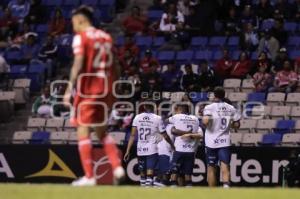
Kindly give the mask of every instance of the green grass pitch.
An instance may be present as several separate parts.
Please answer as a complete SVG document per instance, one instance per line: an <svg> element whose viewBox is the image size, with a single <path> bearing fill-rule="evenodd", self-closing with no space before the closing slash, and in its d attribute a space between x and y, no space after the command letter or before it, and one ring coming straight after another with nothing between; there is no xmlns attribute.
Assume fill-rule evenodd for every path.
<svg viewBox="0 0 300 199"><path fill-rule="evenodd" d="M116 187L108 186L86 187L73 187L66 185L56 185L42 184L38 185L26 184L0 184L0 199L75 199L141 199L159 199L163 198L170 199L187 199L191 198L204 199L275 199L296 199L300 198L300 189L262 188L233 188L229 189L200 187L188 188L143 188L132 186L124 186Z"/></svg>

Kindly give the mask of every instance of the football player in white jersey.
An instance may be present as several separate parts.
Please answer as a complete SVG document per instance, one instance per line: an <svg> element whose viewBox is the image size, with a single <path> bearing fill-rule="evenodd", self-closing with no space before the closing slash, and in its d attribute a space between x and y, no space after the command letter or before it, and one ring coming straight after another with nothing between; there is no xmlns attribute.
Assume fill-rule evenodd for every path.
<svg viewBox="0 0 300 199"><path fill-rule="evenodd" d="M124 156L124 160L127 161L129 157L130 151L134 143L136 133L138 134L137 149L138 160L140 173L140 182L141 186L153 186L153 180L154 170L156 166L158 159L157 136L157 134L161 134L166 141L170 144L172 148L175 148L170 138L167 134L165 130L165 126L161 117L153 113L153 106L148 104L144 105L145 112L140 114L136 115L133 121L131 135L128 144L126 152Z"/></svg>
<svg viewBox="0 0 300 199"><path fill-rule="evenodd" d="M155 182L157 186L164 186L168 185L169 179L169 174L171 167L171 162L173 151L172 146L164 139L162 139L158 144L158 182ZM173 126L172 124L168 124L166 127L166 132L172 141L173 143L174 141L174 137L172 134L172 130Z"/></svg>
<svg viewBox="0 0 300 199"><path fill-rule="evenodd" d="M195 153L198 146L198 142L201 137L201 132L199 132L199 121L197 117L189 114L189 106L186 104L178 104L177 107L178 114L176 114L168 119L168 122L173 125L172 133L175 137L175 152L173 153L171 169L171 185L176 187L177 183L178 174L183 174L184 176L185 186L192 186L192 182L191 178L193 171L194 164L195 158Z"/></svg>
<svg viewBox="0 0 300 199"><path fill-rule="evenodd" d="M205 137L205 143L206 159L208 167L207 174L207 178L209 186L216 186L217 182L216 173L216 167L220 162L220 170L222 178L223 186L226 188L230 186L230 161L231 157L230 146L230 129L231 127L236 129L239 128L240 123L239 122L241 116L233 106L225 102L225 92L223 88L217 87L214 91L214 102L204 108L204 112L202 122L206 126Z"/></svg>

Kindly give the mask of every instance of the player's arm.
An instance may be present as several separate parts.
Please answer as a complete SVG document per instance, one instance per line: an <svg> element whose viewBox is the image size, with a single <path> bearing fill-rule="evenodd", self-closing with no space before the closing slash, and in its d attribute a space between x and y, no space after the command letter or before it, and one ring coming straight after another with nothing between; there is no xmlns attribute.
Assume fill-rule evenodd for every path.
<svg viewBox="0 0 300 199"><path fill-rule="evenodd" d="M236 121L232 121L231 125L231 129L232 128L235 130L239 129L240 125L240 120Z"/></svg>
<svg viewBox="0 0 300 199"><path fill-rule="evenodd" d="M173 135L178 136L184 136L182 135L193 133L190 131L184 131L177 129L174 127L172 127L171 132Z"/></svg>
<svg viewBox="0 0 300 199"><path fill-rule="evenodd" d="M131 133L128 143L125 155L124 156L124 161L128 161L130 152L133 145L134 144L135 136L137 132L137 129L134 125L131 130Z"/></svg>
<svg viewBox="0 0 300 199"><path fill-rule="evenodd" d="M174 144L169 136L166 132L165 132L161 134L166 141L167 142L169 143L173 150L175 150L175 148Z"/></svg>
<svg viewBox="0 0 300 199"><path fill-rule="evenodd" d="M205 115L204 117L203 115L202 122L205 127L208 127L210 125L211 121L211 116L207 115Z"/></svg>
<svg viewBox="0 0 300 199"><path fill-rule="evenodd" d="M84 60L84 56L82 55L75 55L74 60L74 62L71 70L69 82L71 83L68 85L75 85L77 79L79 75L81 70L82 70ZM70 86L68 88L71 92L72 87Z"/></svg>

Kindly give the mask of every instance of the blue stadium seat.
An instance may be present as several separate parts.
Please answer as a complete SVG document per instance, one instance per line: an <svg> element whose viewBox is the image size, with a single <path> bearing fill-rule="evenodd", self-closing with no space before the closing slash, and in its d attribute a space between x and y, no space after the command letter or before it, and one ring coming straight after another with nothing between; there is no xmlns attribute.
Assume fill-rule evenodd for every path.
<svg viewBox="0 0 300 199"><path fill-rule="evenodd" d="M291 36L288 38L287 45L290 46L299 46L300 42L300 37L298 36Z"/></svg>
<svg viewBox="0 0 300 199"><path fill-rule="evenodd" d="M199 47L205 47L208 43L208 37L193 37L191 41L191 47L195 50L199 50Z"/></svg>
<svg viewBox="0 0 300 199"><path fill-rule="evenodd" d="M98 0L84 0L84 2L83 0L84 4L92 6L94 6L98 5Z"/></svg>
<svg viewBox="0 0 300 199"><path fill-rule="evenodd" d="M50 137L50 133L45 131L35 131L37 132L33 132L32 135L30 142L30 144L48 144L49 142Z"/></svg>
<svg viewBox="0 0 300 199"><path fill-rule="evenodd" d="M111 6L115 5L115 0L99 0L99 5L102 6Z"/></svg>
<svg viewBox="0 0 300 199"><path fill-rule="evenodd" d="M292 131L295 127L296 122L293 120L281 120L277 121L277 124L274 132L276 133L283 134L287 133L291 133Z"/></svg>
<svg viewBox="0 0 300 199"><path fill-rule="evenodd" d="M36 26L36 32L39 33L46 33L48 30L48 25L46 24L40 24Z"/></svg>
<svg viewBox="0 0 300 199"><path fill-rule="evenodd" d="M233 52L232 55L232 59L234 60L238 60L240 55L241 51L237 50Z"/></svg>
<svg viewBox="0 0 300 199"><path fill-rule="evenodd" d="M217 60L221 59L223 55L223 51L218 50L220 51L215 51L213 54L213 58L211 59L216 60Z"/></svg>
<svg viewBox="0 0 300 199"><path fill-rule="evenodd" d="M158 60L161 62L159 63L166 64L170 61L174 60L175 56L175 52L173 51L162 51L158 53Z"/></svg>
<svg viewBox="0 0 300 199"><path fill-rule="evenodd" d="M251 60L257 60L258 58L258 54L255 50L254 52L252 52L251 56Z"/></svg>
<svg viewBox="0 0 300 199"><path fill-rule="evenodd" d="M125 41L125 37L123 36L118 36L115 41L115 43L117 46L121 46L124 45Z"/></svg>
<svg viewBox="0 0 300 199"><path fill-rule="evenodd" d="M195 54L194 59L196 62L201 60L204 59L208 60L212 60L213 53L211 52L213 51L202 50L201 51L197 51Z"/></svg>
<svg viewBox="0 0 300 199"><path fill-rule="evenodd" d="M153 40L153 47L156 49L165 44L165 42L166 42L164 37L155 37Z"/></svg>
<svg viewBox="0 0 300 199"><path fill-rule="evenodd" d="M22 55L21 51L17 50L13 50L15 51L8 51L5 53L5 57L6 59L9 63L15 60L19 60L22 56Z"/></svg>
<svg viewBox="0 0 300 199"><path fill-rule="evenodd" d="M297 23L293 22L285 22L284 25L284 30L288 31L289 32L295 32L297 28Z"/></svg>
<svg viewBox="0 0 300 199"><path fill-rule="evenodd" d="M282 139L282 135L281 134L271 133L269 134L267 134L263 135L262 142L261 144L264 145L276 145L280 143Z"/></svg>
<svg viewBox="0 0 300 199"><path fill-rule="evenodd" d="M46 66L44 64L38 63L40 64L34 63L36 64L31 64L28 69L28 73L27 76L30 80L31 79L30 91L36 92L40 91L44 82L45 78L46 70Z"/></svg>
<svg viewBox="0 0 300 199"><path fill-rule="evenodd" d="M142 50L151 46L152 44L152 37L148 36L138 36L135 38L136 44L137 45L138 45L141 50Z"/></svg>
<svg viewBox="0 0 300 199"><path fill-rule="evenodd" d="M206 92L197 92L199 93L195 93L195 95L192 95L191 98L192 102L197 103L197 102L201 102L208 101L208 93Z"/></svg>
<svg viewBox="0 0 300 199"><path fill-rule="evenodd" d="M266 98L266 94L264 93L256 92L252 92L254 93L250 93L249 92L247 101L250 102L259 102L264 103Z"/></svg>
<svg viewBox="0 0 300 199"><path fill-rule="evenodd" d="M210 38L209 43L208 45L211 46L224 46L224 45L226 41L226 37L220 36L214 36Z"/></svg>
<svg viewBox="0 0 300 199"><path fill-rule="evenodd" d="M236 48L239 44L239 37L235 36L231 36L231 38L230 36L227 42L227 44L230 48L232 46L236 46Z"/></svg>
<svg viewBox="0 0 300 199"><path fill-rule="evenodd" d="M10 68L10 70L9 77L13 79L22 78L24 78L26 74L28 69L28 65L12 65Z"/></svg>
<svg viewBox="0 0 300 199"><path fill-rule="evenodd" d="M159 21L161 18L164 12L162 11L164 10L149 10L148 13L148 19L153 22L155 21Z"/></svg>
<svg viewBox="0 0 300 199"><path fill-rule="evenodd" d="M298 50L294 50L289 53L289 56L291 59L295 59L300 57L300 51Z"/></svg>
<svg viewBox="0 0 300 199"><path fill-rule="evenodd" d="M194 52L190 50L187 50L183 51L178 51L176 57L176 63L182 65L180 64L184 64L188 62L191 62L193 58Z"/></svg>
<svg viewBox="0 0 300 199"><path fill-rule="evenodd" d="M48 6L55 6L56 7L57 6L61 6L62 4L62 0L43 0L42 3L43 5Z"/></svg>
<svg viewBox="0 0 300 199"><path fill-rule="evenodd" d="M80 0L64 0L63 6L64 5L65 6L69 6L74 7L79 5L80 4Z"/></svg>

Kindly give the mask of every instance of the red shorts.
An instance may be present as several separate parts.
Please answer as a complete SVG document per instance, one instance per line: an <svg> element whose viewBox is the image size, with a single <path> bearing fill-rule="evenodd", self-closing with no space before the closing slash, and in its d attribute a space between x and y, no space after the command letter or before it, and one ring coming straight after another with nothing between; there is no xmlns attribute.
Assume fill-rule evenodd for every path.
<svg viewBox="0 0 300 199"><path fill-rule="evenodd" d="M73 113L70 120L73 125L78 126L88 126L90 127L103 126L107 124L109 116L109 114L115 101L115 99L111 92L110 92L103 98L83 98L77 94L75 98L74 97L73 109Z"/></svg>

